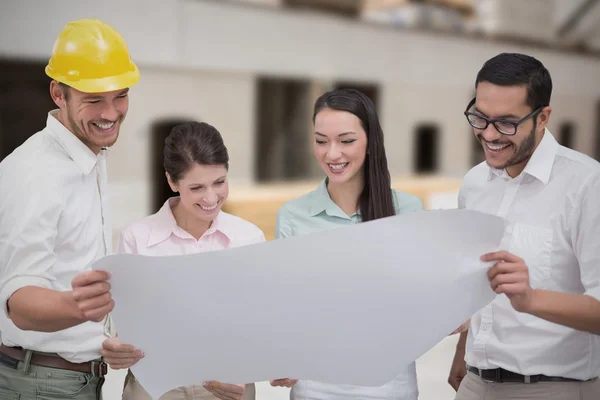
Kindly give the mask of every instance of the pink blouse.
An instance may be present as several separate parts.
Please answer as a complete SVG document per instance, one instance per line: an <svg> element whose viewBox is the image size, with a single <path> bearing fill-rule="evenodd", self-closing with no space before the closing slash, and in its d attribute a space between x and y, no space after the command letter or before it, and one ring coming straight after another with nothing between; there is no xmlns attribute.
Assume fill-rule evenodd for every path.
<svg viewBox="0 0 600 400"><path fill-rule="evenodd" d="M117 252L153 256L180 255L219 250L262 242L265 241L264 233L254 224L222 211L217 215L210 228L197 240L190 234L178 226L171 209L179 202L179 197L173 197L166 201L158 212L128 226L121 232L118 243Z"/></svg>

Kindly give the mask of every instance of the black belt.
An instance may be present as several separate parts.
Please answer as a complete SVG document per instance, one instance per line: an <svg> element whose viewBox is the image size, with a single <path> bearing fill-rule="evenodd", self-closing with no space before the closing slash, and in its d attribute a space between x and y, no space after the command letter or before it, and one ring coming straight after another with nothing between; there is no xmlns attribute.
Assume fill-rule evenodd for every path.
<svg viewBox="0 0 600 400"><path fill-rule="evenodd" d="M542 375L523 375L505 370L501 368L494 369L480 370L477 368L471 366L467 366L467 370L479 376L483 380L487 382L504 383L502 382L519 383L534 383L543 381L548 382L581 382L581 380L559 377L553 377Z"/></svg>

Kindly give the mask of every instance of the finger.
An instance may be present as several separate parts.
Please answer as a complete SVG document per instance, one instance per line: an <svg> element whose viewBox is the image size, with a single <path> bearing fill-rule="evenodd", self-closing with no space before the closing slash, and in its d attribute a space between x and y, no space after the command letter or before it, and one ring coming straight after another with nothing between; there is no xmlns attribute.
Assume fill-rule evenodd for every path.
<svg viewBox="0 0 600 400"><path fill-rule="evenodd" d="M525 287L526 286L521 283L514 283L510 284L502 284L500 285L496 288L494 290L497 294L516 295L523 294L525 291Z"/></svg>
<svg viewBox="0 0 600 400"><path fill-rule="evenodd" d="M75 287L72 292L73 298L78 302L83 300L97 297L105 294L110 293L111 285L107 282L97 282L92 284L80 287Z"/></svg>
<svg viewBox="0 0 600 400"><path fill-rule="evenodd" d="M501 273L510 272L511 268L511 265L515 265L514 263L510 263L499 261L501 262L496 262L492 267L488 269L488 275L490 278L496 275Z"/></svg>
<svg viewBox="0 0 600 400"><path fill-rule="evenodd" d="M110 338L103 341L102 346L102 348L107 350L114 351L121 345L120 340L119 338L115 337L114 338Z"/></svg>
<svg viewBox="0 0 600 400"><path fill-rule="evenodd" d="M132 351L126 353L118 352L114 352L103 349L102 348L101 353L105 358L107 357L111 357L109 358L117 360L134 359L140 359L144 357L144 353L140 350L136 349Z"/></svg>
<svg viewBox="0 0 600 400"><path fill-rule="evenodd" d="M502 285L511 284L527 284L528 280L528 275L521 273L514 273L510 274L497 275L490 283L491 287L495 290L498 286Z"/></svg>
<svg viewBox="0 0 600 400"><path fill-rule="evenodd" d="M503 274L497 275L490 283L493 289L499 286L504 284L523 283L527 282L528 275L524 273L520 272L515 272L517 273Z"/></svg>
<svg viewBox="0 0 600 400"><path fill-rule="evenodd" d="M115 365L124 366L122 365L130 366L134 365L140 361L140 358L135 357L131 358L121 359L108 357L104 357L104 361L110 365L112 366Z"/></svg>
<svg viewBox="0 0 600 400"><path fill-rule="evenodd" d="M83 315L86 320L97 322L101 322L106 316L109 313L114 309L114 301L111 301L110 303L103 307L96 309L83 311Z"/></svg>
<svg viewBox="0 0 600 400"><path fill-rule="evenodd" d="M215 381L211 381L206 384L210 387L221 390L224 392L236 394L243 394L246 386L242 386L233 384L223 383Z"/></svg>
<svg viewBox="0 0 600 400"><path fill-rule="evenodd" d="M138 350L135 346L127 344L123 344L116 340L109 339L109 340L104 341L103 345L103 349L118 354L127 354L136 352Z"/></svg>
<svg viewBox="0 0 600 400"><path fill-rule="evenodd" d="M486 255L481 256L481 260L485 262L493 261L497 261L518 262L522 261L522 259L513 254L506 251L497 251L499 252L495 252L484 254Z"/></svg>
<svg viewBox="0 0 600 400"><path fill-rule="evenodd" d="M107 281L109 280L111 276L108 272L99 270L95 270L93 271L88 271L78 274L72 281L72 287L80 287L89 285L96 282Z"/></svg>
<svg viewBox="0 0 600 400"><path fill-rule="evenodd" d="M277 379L279 380L275 380L271 381L271 385L277 387L283 387L290 388L294 386L298 381L297 379Z"/></svg>
<svg viewBox="0 0 600 400"><path fill-rule="evenodd" d="M140 359L144 357L144 353L141 351L136 349L136 350L127 353L115 352L104 349L102 349L101 354L104 358L114 360Z"/></svg>
<svg viewBox="0 0 600 400"><path fill-rule="evenodd" d="M228 384L224 384L216 381L212 381L203 383L203 387L221 399L228 400L237 400L241 398L244 392L244 388L237 385Z"/></svg>
<svg viewBox="0 0 600 400"><path fill-rule="evenodd" d="M78 308L83 312L89 312L98 309L100 309L108 305L112 302L112 297L109 292L104 294L93 298L84 300L77 302Z"/></svg>
<svg viewBox="0 0 600 400"><path fill-rule="evenodd" d="M500 275L510 274L515 273L528 273L528 267L522 263L513 263L499 262L492 267L488 271L488 279L491 280Z"/></svg>

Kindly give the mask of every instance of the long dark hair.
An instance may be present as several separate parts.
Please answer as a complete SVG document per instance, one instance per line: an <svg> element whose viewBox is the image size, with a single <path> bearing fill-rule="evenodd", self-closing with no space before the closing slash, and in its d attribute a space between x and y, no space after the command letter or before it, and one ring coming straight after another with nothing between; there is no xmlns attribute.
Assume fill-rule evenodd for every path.
<svg viewBox="0 0 600 400"><path fill-rule="evenodd" d="M229 162L229 158L227 149L220 133L214 126L201 122L188 122L175 126L165 140L164 155L164 160L163 164L166 171L174 183L178 181L193 167L195 163L203 165L224 165L228 170Z"/></svg>
<svg viewBox="0 0 600 400"><path fill-rule="evenodd" d="M349 88L330 91L319 97L315 103L313 115L313 124L318 113L324 109L330 109L349 112L354 115L360 120L367 137L367 152L364 163L364 174L365 184L359 200L362 221L368 221L391 216L396 214L391 187L391 180L384 145L383 133L375 107L370 98L358 90Z"/></svg>

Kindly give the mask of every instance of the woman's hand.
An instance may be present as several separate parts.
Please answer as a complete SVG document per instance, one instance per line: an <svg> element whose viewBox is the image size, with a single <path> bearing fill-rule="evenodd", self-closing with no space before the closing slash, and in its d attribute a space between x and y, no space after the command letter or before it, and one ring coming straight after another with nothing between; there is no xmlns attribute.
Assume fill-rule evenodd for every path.
<svg viewBox="0 0 600 400"><path fill-rule="evenodd" d="M285 387L290 388L294 386L298 381L298 379L294 379L284 378L283 379L279 379L273 380L270 381L271 386L276 387Z"/></svg>
<svg viewBox="0 0 600 400"><path fill-rule="evenodd" d="M244 394L245 390L245 385L227 384L215 381L204 382L203 387L210 392L220 399L225 400L241 400Z"/></svg>

